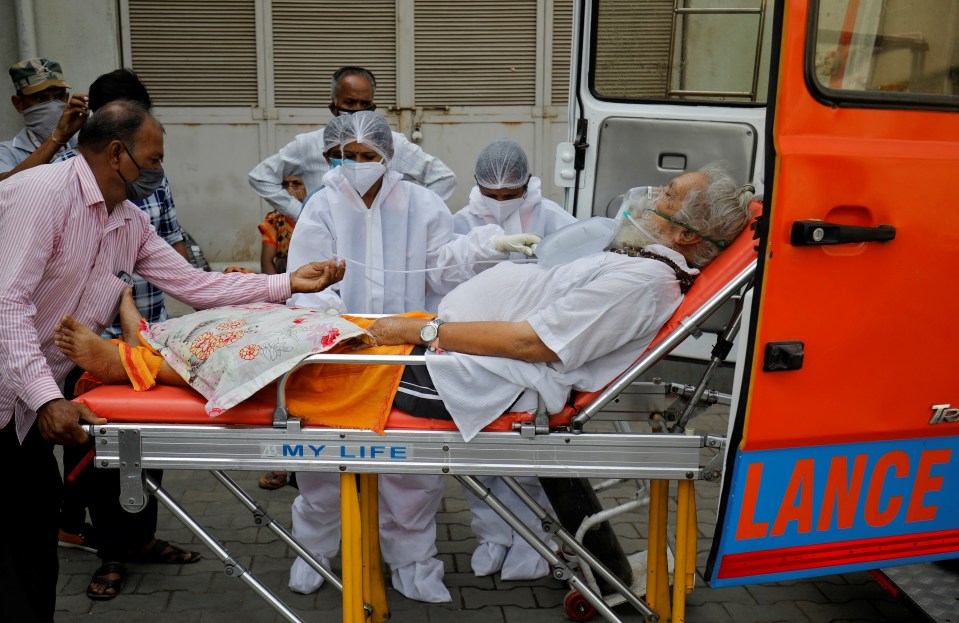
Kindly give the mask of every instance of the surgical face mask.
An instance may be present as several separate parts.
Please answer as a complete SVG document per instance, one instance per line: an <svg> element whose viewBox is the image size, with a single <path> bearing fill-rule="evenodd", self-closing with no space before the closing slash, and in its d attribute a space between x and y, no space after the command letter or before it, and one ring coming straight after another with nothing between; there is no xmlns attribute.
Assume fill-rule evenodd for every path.
<svg viewBox="0 0 959 623"><path fill-rule="evenodd" d="M163 181L164 175L162 168L152 169L144 169L137 163L129 149L124 144L123 146L131 160L137 168L139 175L134 181L127 181L118 168L117 172L125 183L125 190L127 198L133 201L145 199L154 193Z"/></svg>
<svg viewBox="0 0 959 623"><path fill-rule="evenodd" d="M350 110L344 109L334 105L337 112L337 116L342 115L351 115L358 112L375 110L375 106L370 108L363 108L355 110Z"/></svg>
<svg viewBox="0 0 959 623"><path fill-rule="evenodd" d="M338 158L330 158L330 168L333 169L338 167L344 163L344 159Z"/></svg>
<svg viewBox="0 0 959 623"><path fill-rule="evenodd" d="M482 206L493 215L501 219L511 214L524 205L526 200L525 196L501 201L493 198L482 195L480 201Z"/></svg>
<svg viewBox="0 0 959 623"><path fill-rule="evenodd" d="M365 195L369 190L386 172L386 166L380 162L365 162L361 163L344 160L340 166L340 172L354 188L361 197Z"/></svg>
<svg viewBox="0 0 959 623"><path fill-rule="evenodd" d="M59 100L51 100L34 106L22 112L22 115L26 126L39 140L45 140L52 135L66 107L66 103Z"/></svg>

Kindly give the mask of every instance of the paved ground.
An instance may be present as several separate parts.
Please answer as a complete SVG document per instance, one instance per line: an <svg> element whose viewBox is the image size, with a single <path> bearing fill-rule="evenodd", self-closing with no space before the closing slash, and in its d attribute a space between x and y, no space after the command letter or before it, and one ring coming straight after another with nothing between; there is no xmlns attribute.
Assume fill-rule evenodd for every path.
<svg viewBox="0 0 959 623"><path fill-rule="evenodd" d="M187 566L133 565L123 595L110 602L91 602L83 593L98 559L91 553L61 548L61 567L57 619L59 623L115 621L160 623L225 622L268 622L284 620L240 581L224 575L222 564L204 551L208 559ZM564 584L551 579L529 582L502 582L498 577L475 578L469 570L469 557L475 542L469 527L470 515L458 484L451 479L438 520L438 546L446 568L446 581L454 598L451 604L431 605L410 601L389 589L392 621L459 623L532 623L565 621L562 602L567 590ZM793 622L798 623L912 621L917 618L891 597L865 572L778 584L710 590L701 583L688 598L688 622ZM169 471L163 483L230 551L306 621L334 621L341 620L340 593L327 585L311 596L293 594L285 587L291 552L267 528L255 526L249 513L206 472ZM295 490L289 487L269 493L256 488L258 474L237 472L232 474L274 517L288 527ZM698 489L700 530L699 570L704 568L715 509L716 485L701 483ZM616 528L628 553L644 548L644 517L633 515L618 522ZM160 536L181 544L197 543L190 532L161 507ZM625 621L638 622L643 618L624 607L618 611ZM630 485L616 494L624 499L635 489ZM610 502L617 496L605 495Z"/></svg>

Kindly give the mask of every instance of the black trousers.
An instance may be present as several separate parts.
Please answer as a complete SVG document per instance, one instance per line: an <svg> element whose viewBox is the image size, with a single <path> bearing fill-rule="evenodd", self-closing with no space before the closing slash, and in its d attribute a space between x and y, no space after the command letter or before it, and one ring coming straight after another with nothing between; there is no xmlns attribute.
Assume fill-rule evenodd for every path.
<svg viewBox="0 0 959 623"><path fill-rule="evenodd" d="M418 417L445 420L453 420L440 398L426 366L422 365L407 365L404 369L396 395L394 396L393 405L406 413ZM411 350L411 355L425 355L425 348L421 346L416 346Z"/></svg>
<svg viewBox="0 0 959 623"><path fill-rule="evenodd" d="M0 513L0 620L20 623L51 622L54 616L58 576L57 529L62 483L52 444L42 439L35 423L22 444L17 439L15 421L11 422L0 431Z"/></svg>

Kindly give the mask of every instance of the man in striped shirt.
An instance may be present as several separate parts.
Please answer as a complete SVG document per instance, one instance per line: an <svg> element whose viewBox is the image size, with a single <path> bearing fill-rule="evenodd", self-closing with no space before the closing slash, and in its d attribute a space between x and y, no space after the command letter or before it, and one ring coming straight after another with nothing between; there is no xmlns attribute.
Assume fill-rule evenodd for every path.
<svg viewBox="0 0 959 623"><path fill-rule="evenodd" d="M82 424L105 422L87 409L64 399L60 386L72 364L53 343L54 327L64 315L71 315L99 332L114 319L120 295L128 286L117 274L137 272L177 298L199 308L259 301L285 301L292 293L318 291L342 278L344 267L331 262L310 264L291 274L272 275L211 273L196 270L155 233L145 214L127 199L150 195L162 178L163 129L143 107L123 100L106 105L82 128L77 148L81 156L62 163L34 167L0 183L0 472L8 476L0 482L0 621L51 621L54 614L57 572L57 524L61 482L52 444L75 444L88 439ZM30 475L26 480L10 477L17 473Z"/></svg>

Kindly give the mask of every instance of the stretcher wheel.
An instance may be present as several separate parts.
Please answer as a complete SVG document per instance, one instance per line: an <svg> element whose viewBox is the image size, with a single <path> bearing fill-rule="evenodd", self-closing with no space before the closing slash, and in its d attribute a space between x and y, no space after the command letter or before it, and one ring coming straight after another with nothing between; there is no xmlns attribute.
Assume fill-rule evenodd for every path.
<svg viewBox="0 0 959 623"><path fill-rule="evenodd" d="M582 622L589 621L596 615L596 611L594 607L582 594L574 590L570 590L566 595L564 601L564 610L566 615L571 621Z"/></svg>

